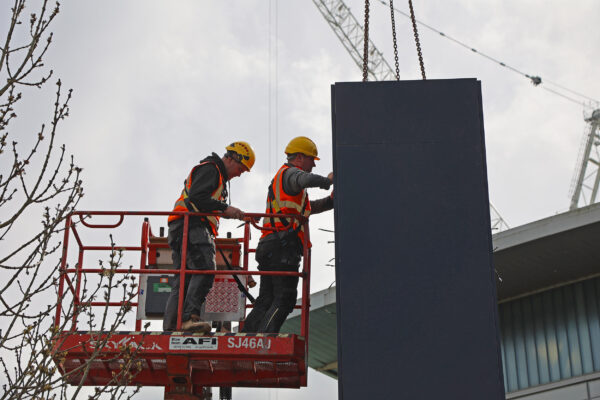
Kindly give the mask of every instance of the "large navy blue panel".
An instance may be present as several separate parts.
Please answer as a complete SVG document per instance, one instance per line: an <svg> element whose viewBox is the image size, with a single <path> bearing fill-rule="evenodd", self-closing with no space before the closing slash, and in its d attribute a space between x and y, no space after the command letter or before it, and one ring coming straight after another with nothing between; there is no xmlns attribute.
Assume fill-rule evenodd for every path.
<svg viewBox="0 0 600 400"><path fill-rule="evenodd" d="M504 400L502 369L499 347L496 298L491 255L491 239L480 82L474 79L351 83L336 83L332 88L332 103L335 191L336 272L338 319L339 394L343 400L374 398Z"/></svg>

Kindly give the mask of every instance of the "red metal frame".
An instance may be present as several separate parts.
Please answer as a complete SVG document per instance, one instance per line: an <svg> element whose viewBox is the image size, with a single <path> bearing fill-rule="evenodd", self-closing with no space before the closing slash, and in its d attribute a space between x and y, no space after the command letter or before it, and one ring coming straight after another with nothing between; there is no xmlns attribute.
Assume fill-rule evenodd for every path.
<svg viewBox="0 0 600 400"><path fill-rule="evenodd" d="M115 360L123 349L117 344L134 346L136 356L142 361L143 368L127 384L165 386L165 398L196 398L204 386L298 387L307 385L306 378L308 343L310 284L310 247L305 245L301 272L269 271L249 271L249 254L256 251L249 246L251 225L258 229L254 218L285 216L278 214L253 214L246 214L243 238L234 239L243 245L242 270L236 271L236 275L258 275L297 276L302 279L302 304L296 307L301 309L301 324L300 335L276 334L226 334L218 333L203 335L178 332L140 332L142 321L136 318L134 332L116 332L108 337L106 332L77 332L77 313L72 316L70 329L65 328L55 346L55 360L61 372L67 374L69 382L90 385L106 385L114 372L118 372L119 362ZM90 268L83 265L85 251L115 250L140 251L140 268L120 267L114 273L172 275L173 269L147 269L148 264L156 263L155 252L150 247L169 248L165 243L150 244L150 237L153 237L148 219L143 220L140 246L102 246L84 245L78 230L78 223L89 229L113 229L121 226L125 218L131 216L158 216L181 215L184 219L182 254L182 265L178 273L182 283L188 274L232 275L230 271L224 270L207 271L189 270L185 269L189 217L210 214L181 212L148 212L76 211L66 218L55 321L55 327L62 327L63 297L70 292L75 309L82 304L81 283L84 274L99 274L102 268ZM78 367L90 359L95 347L103 339L108 339L107 343L95 357L95 364L86 377L76 372ZM78 261L75 267L66 267L71 233L78 245ZM116 216L120 219L114 224L93 224L85 219L90 216ZM94 301L91 306L121 307L126 301ZM180 340L190 340L192 349L182 350L177 347ZM304 225L306 241L310 243L307 218L298 217ZM213 343L210 348L195 348L194 342ZM179 305L178 310L182 310L184 285L180 285ZM177 331L181 329L181 312L177 321ZM137 308L138 301L127 303Z"/></svg>

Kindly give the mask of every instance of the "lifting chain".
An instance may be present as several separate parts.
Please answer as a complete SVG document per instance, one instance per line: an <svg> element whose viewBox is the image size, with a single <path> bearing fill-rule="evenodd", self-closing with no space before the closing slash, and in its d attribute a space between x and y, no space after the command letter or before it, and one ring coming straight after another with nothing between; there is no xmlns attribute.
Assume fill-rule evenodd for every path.
<svg viewBox="0 0 600 400"><path fill-rule="evenodd" d="M365 6L364 29L364 42L363 65L363 82L368 81L368 51L369 45L368 47L369 39L369 0L365 0Z"/></svg>
<svg viewBox="0 0 600 400"><path fill-rule="evenodd" d="M397 43L395 25L395 20L394 11L393 0L390 0L391 23L392 24L393 44L394 52L395 64L396 80L400 80L399 64L398 55Z"/></svg>
<svg viewBox="0 0 600 400"><path fill-rule="evenodd" d="M425 70L422 55L419 37L416 22L414 11L412 3L412 0L408 0L409 4L411 20L412 22L414 34L417 50L420 66L422 76L423 80L426 80Z"/></svg>

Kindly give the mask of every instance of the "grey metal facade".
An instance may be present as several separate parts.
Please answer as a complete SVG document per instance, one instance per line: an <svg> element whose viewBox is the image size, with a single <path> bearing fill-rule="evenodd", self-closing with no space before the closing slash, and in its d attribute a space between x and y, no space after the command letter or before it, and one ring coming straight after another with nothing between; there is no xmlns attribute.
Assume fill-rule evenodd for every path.
<svg viewBox="0 0 600 400"><path fill-rule="evenodd" d="M600 301L600 278L595 278L504 303L499 305L500 324L502 339L501 343L505 386L507 392L513 392L600 371L600 321L599 317Z"/></svg>

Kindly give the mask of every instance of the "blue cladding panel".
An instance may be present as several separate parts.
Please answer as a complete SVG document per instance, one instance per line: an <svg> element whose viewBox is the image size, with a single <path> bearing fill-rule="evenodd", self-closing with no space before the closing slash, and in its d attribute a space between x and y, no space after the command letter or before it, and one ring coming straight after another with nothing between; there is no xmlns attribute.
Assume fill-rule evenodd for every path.
<svg viewBox="0 0 600 400"><path fill-rule="evenodd" d="M504 355L503 355L505 366L506 382L505 384L507 389L514 388L518 388L519 386L517 375L518 368L517 367L516 354L514 342L515 342L515 335L512 331L514 324L505 322L511 320L511 308L508 304L506 307L502 307L500 311L501 321L500 321L502 336L503 351Z"/></svg>
<svg viewBox="0 0 600 400"><path fill-rule="evenodd" d="M582 368L580 348L579 333L577 329L577 322L575 308L573 288L572 286L566 286L564 289L564 299L567 327L568 352L572 369L571 373L574 377L582 374Z"/></svg>
<svg viewBox="0 0 600 400"><path fill-rule="evenodd" d="M555 291L553 297L556 314L556 323L557 339L559 364L561 377L572 376L569 350L568 331L567 327L568 321L565 317L565 310L563 298L564 294L564 290L562 291Z"/></svg>
<svg viewBox="0 0 600 400"><path fill-rule="evenodd" d="M547 292L542 294L543 302L543 310L545 318L545 333L547 340L548 360L548 364L550 371L551 381L559 381L561 376L558 352L558 343L555 325L556 324L556 320L554 316L554 309L552 299L552 292Z"/></svg>
<svg viewBox="0 0 600 400"><path fill-rule="evenodd" d="M583 285L577 285L575 288L575 300L577 316L577 324L580 347L579 352L581 356L583 373L585 374L593 372L593 367L591 347L591 340L589 330L589 325L587 322L587 312L585 304L585 300L583 290Z"/></svg>
<svg viewBox="0 0 600 400"><path fill-rule="evenodd" d="M334 84L332 102L335 187L336 282L338 330L339 394L345 400L377 398L488 400L504 398L499 344L494 275L491 265L491 243L480 83L473 79L348 83Z"/></svg>
<svg viewBox="0 0 600 400"><path fill-rule="evenodd" d="M551 382L548 356L548 347L544 327L544 315L541 313L535 313L534 310L543 310L543 305L542 296L537 296L532 299L532 312L535 318L534 325L535 352L537 357L537 363L539 375L539 384L545 384ZM530 369L532 373L536 372L532 369Z"/></svg>
<svg viewBox="0 0 600 400"><path fill-rule="evenodd" d="M506 392L512 392L539 385L600 371L600 320L598 312L599 308L600 278L590 280L559 288L524 298L501 304L499 312L501 319L502 347Z"/></svg>
<svg viewBox="0 0 600 400"><path fill-rule="evenodd" d="M597 303L597 298L594 296L585 295L587 293L599 293L595 291L595 281L586 281L583 285L583 290L587 307L586 309L589 323L590 343L591 350L590 351L593 363L592 367L594 371L600 371L600 346L591 345L600 337L600 322Z"/></svg>
<svg viewBox="0 0 600 400"><path fill-rule="evenodd" d="M535 337L535 322L532 313L532 305L530 299L526 299L523 303L523 316L525 323L525 327L524 332L525 338L526 358L528 367L527 372L529 385L539 385L540 377L537 371L539 370Z"/></svg>
<svg viewBox="0 0 600 400"><path fill-rule="evenodd" d="M527 365L526 352L526 344L523 326L524 324L523 317L521 311L522 302L517 303L513 303L511 309L514 316L513 328L514 340L514 346L516 354L516 361L517 365ZM517 374L519 387L529 386L528 379L527 368L521 368L516 370Z"/></svg>

